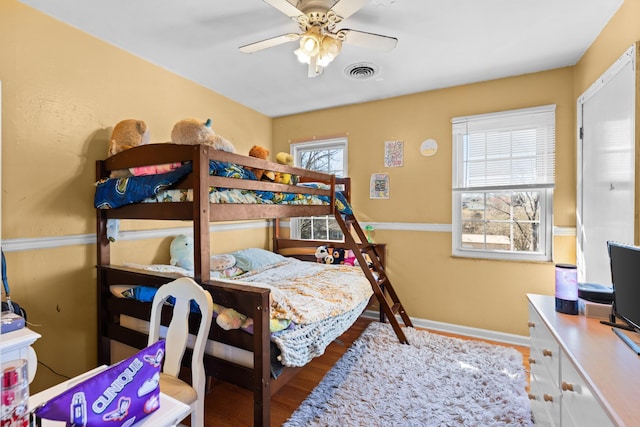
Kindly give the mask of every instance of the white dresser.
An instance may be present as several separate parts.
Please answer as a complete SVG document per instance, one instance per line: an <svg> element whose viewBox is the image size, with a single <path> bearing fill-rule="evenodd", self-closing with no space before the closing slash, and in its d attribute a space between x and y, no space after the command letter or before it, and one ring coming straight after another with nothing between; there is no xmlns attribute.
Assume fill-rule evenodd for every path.
<svg viewBox="0 0 640 427"><path fill-rule="evenodd" d="M587 427L640 426L640 357L612 332L611 327L601 324L599 320L579 315L569 315L555 312L555 297L538 295L527 295L529 302L529 327L531 339L530 362L530 395L532 411L537 426Z"/></svg>
<svg viewBox="0 0 640 427"><path fill-rule="evenodd" d="M32 382L37 370L37 359L36 354L31 346L41 335L25 327L20 329L2 334L0 334L0 359L3 363L18 359L23 359L27 360L28 366L28 374L29 382Z"/></svg>

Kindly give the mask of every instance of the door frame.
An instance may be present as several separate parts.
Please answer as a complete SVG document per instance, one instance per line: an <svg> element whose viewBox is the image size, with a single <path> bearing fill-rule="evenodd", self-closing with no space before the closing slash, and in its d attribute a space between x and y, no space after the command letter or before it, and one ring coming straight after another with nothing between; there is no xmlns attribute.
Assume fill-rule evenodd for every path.
<svg viewBox="0 0 640 427"><path fill-rule="evenodd" d="M634 139L634 166L635 170L634 191L634 244L639 245L640 225L640 199L639 195L640 181L640 163L639 158L640 126L636 125L640 122L640 97L637 92L640 87L640 74L638 70L638 61L640 42L634 42L621 57L613 64L577 99L576 144L577 161L576 166L577 177L576 188L576 259L578 267L578 281L584 280L584 268L580 262L583 258L582 243L582 215L583 207L582 180L583 146L582 142L583 112L583 105L619 73L621 69L631 62L634 75L634 95L632 116L633 120L632 124Z"/></svg>

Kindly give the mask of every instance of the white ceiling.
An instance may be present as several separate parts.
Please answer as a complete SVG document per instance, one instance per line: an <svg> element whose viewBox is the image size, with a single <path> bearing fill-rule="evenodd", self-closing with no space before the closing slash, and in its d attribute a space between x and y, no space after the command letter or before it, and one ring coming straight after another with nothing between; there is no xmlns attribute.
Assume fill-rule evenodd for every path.
<svg viewBox="0 0 640 427"><path fill-rule="evenodd" d="M251 54L240 53L237 47L278 35L298 31L297 23L261 0L19 0L73 26L266 115L274 117L373 100L556 68L575 64L621 5L624 0L372 0L337 27L387 35L398 38L397 47L389 53L347 45L319 78L307 78L307 65L300 64L293 53L298 43L289 43ZM374 63L379 69L379 73L369 80L357 80L347 77L344 70L353 63Z"/></svg>

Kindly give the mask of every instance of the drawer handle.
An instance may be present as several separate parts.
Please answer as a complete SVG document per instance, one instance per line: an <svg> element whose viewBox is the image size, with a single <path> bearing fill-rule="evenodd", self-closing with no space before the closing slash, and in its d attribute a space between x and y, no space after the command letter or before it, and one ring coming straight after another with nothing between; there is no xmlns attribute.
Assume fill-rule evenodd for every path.
<svg viewBox="0 0 640 427"><path fill-rule="evenodd" d="M574 391L574 386L571 384L564 381L562 381L562 383L561 387L563 391Z"/></svg>
<svg viewBox="0 0 640 427"><path fill-rule="evenodd" d="M535 364L536 362L536 360L535 359L530 357L528 360L530 364Z"/></svg>
<svg viewBox="0 0 640 427"><path fill-rule="evenodd" d="M553 402L553 396L546 394L544 394L543 397L544 401L549 402Z"/></svg>
<svg viewBox="0 0 640 427"><path fill-rule="evenodd" d="M532 400L536 400L536 396L533 394L529 393L528 396L529 399Z"/></svg>
<svg viewBox="0 0 640 427"><path fill-rule="evenodd" d="M550 357L552 357L552 351L547 349L544 349L542 352L543 356Z"/></svg>
<svg viewBox="0 0 640 427"><path fill-rule="evenodd" d="M535 328L535 322L531 321L528 322L528 327L533 328Z"/></svg>

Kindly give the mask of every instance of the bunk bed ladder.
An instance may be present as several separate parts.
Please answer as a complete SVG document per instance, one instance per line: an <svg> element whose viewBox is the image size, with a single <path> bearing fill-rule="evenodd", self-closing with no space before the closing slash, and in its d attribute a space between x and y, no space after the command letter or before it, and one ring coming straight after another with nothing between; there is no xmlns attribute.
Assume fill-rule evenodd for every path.
<svg viewBox="0 0 640 427"><path fill-rule="evenodd" d="M359 264L362 268L365 275L370 282L375 295L389 322L392 326L400 342L404 344L409 344L400 324L397 315L401 318L406 327L413 327L412 321L406 312L396 293L382 264L375 246L370 243L361 227L353 214L342 214L336 210L335 215L337 221L340 226L345 238L345 242L349 248L353 251ZM368 255L371 261L371 266L368 266L364 254ZM351 230L355 231L355 237L351 231Z"/></svg>

